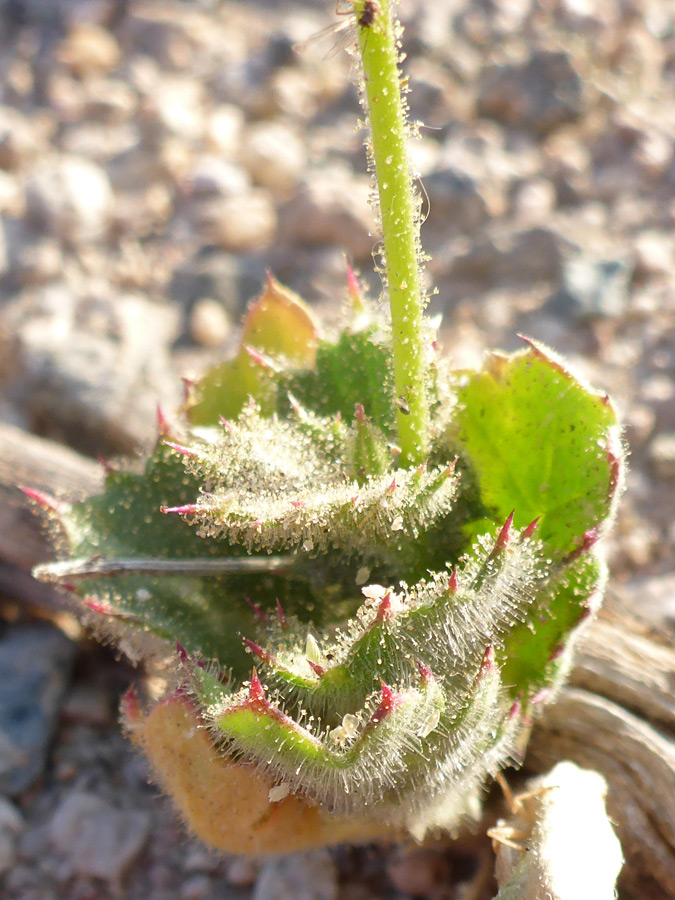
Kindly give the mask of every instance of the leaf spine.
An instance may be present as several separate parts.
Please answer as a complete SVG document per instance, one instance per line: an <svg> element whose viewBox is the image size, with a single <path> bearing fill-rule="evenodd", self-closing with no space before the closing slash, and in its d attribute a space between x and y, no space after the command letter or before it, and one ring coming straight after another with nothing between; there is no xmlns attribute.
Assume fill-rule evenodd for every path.
<svg viewBox="0 0 675 900"><path fill-rule="evenodd" d="M188 516L197 515L202 512L202 508L197 504L188 504L171 508L164 505L160 506L160 511L164 514L174 514L182 516Z"/></svg>
<svg viewBox="0 0 675 900"><path fill-rule="evenodd" d="M62 512L67 505L62 502L48 493L41 490L19 485L19 489L30 499L36 502L45 509L57 513Z"/></svg>

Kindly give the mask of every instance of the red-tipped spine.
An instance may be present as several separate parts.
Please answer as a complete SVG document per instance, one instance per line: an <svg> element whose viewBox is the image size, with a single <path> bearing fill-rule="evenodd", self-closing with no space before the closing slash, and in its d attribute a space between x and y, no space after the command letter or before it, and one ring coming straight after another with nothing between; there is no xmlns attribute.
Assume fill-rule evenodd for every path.
<svg viewBox="0 0 675 900"><path fill-rule="evenodd" d="M156 415L158 435L161 440L171 436L171 430L168 422L159 403L156 405Z"/></svg>
<svg viewBox="0 0 675 900"><path fill-rule="evenodd" d="M394 693L391 687L383 681L381 683L381 697L380 702L373 714L368 725L376 725L380 723L400 705L402 701L402 697Z"/></svg>
<svg viewBox="0 0 675 900"><path fill-rule="evenodd" d="M286 629L288 626L288 622L286 617L281 603L277 597L276 602L276 610L277 618L282 629Z"/></svg>
<svg viewBox="0 0 675 900"><path fill-rule="evenodd" d="M261 367L275 374L281 371L281 370L277 363L271 357L264 353L247 344L243 344L241 348L245 351L252 361Z"/></svg>
<svg viewBox="0 0 675 900"><path fill-rule="evenodd" d="M115 470L110 461L102 455L98 454L96 458L103 468L106 476L108 476L114 472Z"/></svg>
<svg viewBox="0 0 675 900"><path fill-rule="evenodd" d="M433 673L430 667L426 664L418 660L417 664L421 679L422 685L426 686L433 681Z"/></svg>
<svg viewBox="0 0 675 900"><path fill-rule="evenodd" d="M562 642L558 642L552 649L548 657L547 662L550 663L558 661L563 655L565 650L565 644Z"/></svg>
<svg viewBox="0 0 675 900"><path fill-rule="evenodd" d="M174 507L161 506L160 511L165 514L175 514L185 516L197 515L201 511L199 506L196 504L186 504L186 505Z"/></svg>
<svg viewBox="0 0 675 900"><path fill-rule="evenodd" d="M492 555L496 555L502 553L510 541L511 537L511 529L512 529L515 510L512 510L501 529L495 543L492 553Z"/></svg>
<svg viewBox="0 0 675 900"><path fill-rule="evenodd" d="M116 617L116 613L113 607L109 603L101 601L94 600L90 598L84 598L82 601L83 605L92 611L109 617Z"/></svg>
<svg viewBox="0 0 675 900"><path fill-rule="evenodd" d="M180 663L184 665L188 663L188 655L185 649L177 639L176 641L176 650Z"/></svg>
<svg viewBox="0 0 675 900"><path fill-rule="evenodd" d="M458 588L458 570L456 565L452 571L449 578L448 585L447 593L450 595L456 595Z"/></svg>
<svg viewBox="0 0 675 900"><path fill-rule="evenodd" d="M121 709L123 714L129 725L134 725L139 723L142 715L140 701L135 687L132 683L123 695L121 701Z"/></svg>
<svg viewBox="0 0 675 900"><path fill-rule="evenodd" d="M326 671L325 667L307 658L307 663L315 674L320 677L324 675Z"/></svg>
<svg viewBox="0 0 675 900"><path fill-rule="evenodd" d="M580 545L568 555L565 561L568 564L572 562L588 551L600 538L601 534L599 527L594 527L583 534Z"/></svg>
<svg viewBox="0 0 675 900"><path fill-rule="evenodd" d="M541 520L541 516L537 516L522 532L520 538L521 542L527 540L531 539L539 524Z"/></svg>
<svg viewBox="0 0 675 900"><path fill-rule="evenodd" d="M485 676L493 671L495 667L495 660L494 651L492 645L488 645L485 651L478 671L474 682L474 686L480 682Z"/></svg>
<svg viewBox="0 0 675 900"><path fill-rule="evenodd" d="M192 398L192 392L194 387L196 383L195 379L190 378L182 375L181 379L183 386L183 397L186 404L190 402Z"/></svg>
<svg viewBox="0 0 675 900"><path fill-rule="evenodd" d="M63 509L63 504L53 496L40 490L31 488L25 486L19 485L19 488L27 497L36 502L45 509L57 513Z"/></svg>
<svg viewBox="0 0 675 900"><path fill-rule="evenodd" d="M264 690L256 670L254 667L252 671L250 682L248 698L248 703L255 706L268 706L268 702L265 696Z"/></svg>
<svg viewBox="0 0 675 900"><path fill-rule="evenodd" d="M262 661L268 664L273 663L273 658L271 654L260 645L241 635L242 642L247 649Z"/></svg>
<svg viewBox="0 0 675 900"><path fill-rule="evenodd" d="M255 603L247 597L244 597L245 601L250 608L253 612L257 620L262 624L267 624L267 616L266 614L259 605Z"/></svg>
<svg viewBox="0 0 675 900"><path fill-rule="evenodd" d="M352 304L355 313L360 313L364 311L365 307L362 289L356 274L348 259L346 259L347 279L347 284L348 294Z"/></svg>
<svg viewBox="0 0 675 900"><path fill-rule="evenodd" d="M172 441L164 440L163 442L165 446L186 457L194 459L198 457L198 452L193 449L183 445L181 445Z"/></svg>
<svg viewBox="0 0 675 900"><path fill-rule="evenodd" d="M551 688L547 687L544 687L535 692L535 693L530 700L530 704L533 705L547 703L551 697L553 692Z"/></svg>
<svg viewBox="0 0 675 900"><path fill-rule="evenodd" d="M394 616L394 612L392 608L392 601L391 592L388 591L381 599L376 613L375 622L383 622L390 619Z"/></svg>
<svg viewBox="0 0 675 900"><path fill-rule="evenodd" d="M609 447L606 452L610 470L608 493L609 498L612 498L616 492L621 482L621 459L619 455L620 449L615 450Z"/></svg>

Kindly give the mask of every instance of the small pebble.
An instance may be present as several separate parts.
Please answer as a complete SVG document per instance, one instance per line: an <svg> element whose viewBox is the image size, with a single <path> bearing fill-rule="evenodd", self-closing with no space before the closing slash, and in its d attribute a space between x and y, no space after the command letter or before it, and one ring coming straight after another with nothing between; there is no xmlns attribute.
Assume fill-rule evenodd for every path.
<svg viewBox="0 0 675 900"><path fill-rule="evenodd" d="M18 809L5 798L0 797L0 876L9 871L14 865L17 854L17 841L25 826L24 820Z"/></svg>
<svg viewBox="0 0 675 900"><path fill-rule="evenodd" d="M205 139L211 150L223 159L234 159L238 154L244 129L245 120L243 111L237 106L230 104L223 104L218 106L207 115Z"/></svg>
<svg viewBox="0 0 675 900"><path fill-rule="evenodd" d="M320 244L336 244L356 259L369 257L375 243L375 218L370 203L370 183L367 178L353 175L342 167L332 171L327 168L306 174L297 192L281 212L280 231L285 240L313 245Z"/></svg>
<svg viewBox="0 0 675 900"><path fill-rule="evenodd" d="M120 48L113 34L109 31L91 23L84 22L74 26L66 38L58 48L57 59L77 75L84 76L112 70L117 66L120 56Z"/></svg>
<svg viewBox="0 0 675 900"><path fill-rule="evenodd" d="M180 897L184 900L202 900L210 894L212 886L212 880L206 875L193 875L185 880L181 886L180 891Z"/></svg>
<svg viewBox="0 0 675 900"><path fill-rule="evenodd" d="M115 721L116 717L113 713L113 707L111 694L93 686L85 684L78 684L70 691L65 700L62 712L62 718L70 722L101 727L109 726Z"/></svg>
<svg viewBox="0 0 675 900"><path fill-rule="evenodd" d="M24 285L42 284L55 279L61 274L63 263L63 254L58 242L48 237L45 237L23 247L20 251L15 265L13 269L15 275Z"/></svg>
<svg viewBox="0 0 675 900"><path fill-rule="evenodd" d="M100 878L113 884L118 884L143 850L149 834L150 818L148 813L136 810L128 811L116 810L99 797L92 793L76 792L67 794L53 815L49 827L51 840L56 849L68 860L75 872Z"/></svg>
<svg viewBox="0 0 675 900"><path fill-rule="evenodd" d="M57 629L47 624L8 626L0 640L0 790L11 795L20 793L30 786L42 773L51 741L57 725L61 706L73 663L76 646Z"/></svg>
<svg viewBox="0 0 675 900"><path fill-rule="evenodd" d="M295 131L280 123L259 123L250 127L245 138L242 154L242 162L257 183L269 188L278 196L286 196L291 192L306 166L306 153L305 144Z"/></svg>
<svg viewBox="0 0 675 900"><path fill-rule="evenodd" d="M205 125L205 113L203 88L199 81L186 76L169 76L161 79L154 90L152 99L159 122L170 133L191 140L198 140L203 136Z"/></svg>
<svg viewBox="0 0 675 900"><path fill-rule="evenodd" d="M38 140L29 120L18 111L9 106L0 106L0 169L14 170L24 166L36 153L38 149Z"/></svg>
<svg viewBox="0 0 675 900"><path fill-rule="evenodd" d="M444 879L449 881L449 865L440 851L428 848L415 848L411 849L399 849L392 854L387 863L387 873L394 888L402 893L417 896L428 896Z"/></svg>
<svg viewBox="0 0 675 900"><path fill-rule="evenodd" d="M637 236L635 242L636 264L636 274L646 277L655 276L665 276L672 271L675 260L675 241L673 235L657 231L645 231Z"/></svg>
<svg viewBox="0 0 675 900"><path fill-rule="evenodd" d="M327 850L293 854L268 860L263 866L253 891L252 900L337 900L338 894L337 869L333 858Z"/></svg>
<svg viewBox="0 0 675 900"><path fill-rule="evenodd" d="M227 864L226 876L228 883L239 888L246 888L251 886L255 883L260 871L261 865L259 861L252 858L243 856L234 858Z"/></svg>
<svg viewBox="0 0 675 900"><path fill-rule="evenodd" d="M675 481L675 432L664 432L655 436L651 443L649 449L649 458L658 477L666 481L672 482Z"/></svg>
<svg viewBox="0 0 675 900"><path fill-rule="evenodd" d="M195 843L189 850L183 864L184 869L188 872L213 873L219 870L222 865L222 860L221 855L216 852L212 851L204 845Z"/></svg>
<svg viewBox="0 0 675 900"><path fill-rule="evenodd" d="M112 212L113 194L107 174L101 167L89 159L72 155L57 155L42 158L28 175L26 181L26 198L28 217L39 226L58 237L89 241L102 237Z"/></svg>
<svg viewBox="0 0 675 900"><path fill-rule="evenodd" d="M213 205L207 218L202 224L211 241L224 249L235 252L245 252L258 250L268 245L272 240L277 227L277 217L274 204L266 189L256 189L244 194L228 198Z"/></svg>
<svg viewBox="0 0 675 900"><path fill-rule="evenodd" d="M232 197L241 195L250 189L250 182L244 169L217 156L209 154L196 157L186 180L187 192L191 198L210 197Z"/></svg>

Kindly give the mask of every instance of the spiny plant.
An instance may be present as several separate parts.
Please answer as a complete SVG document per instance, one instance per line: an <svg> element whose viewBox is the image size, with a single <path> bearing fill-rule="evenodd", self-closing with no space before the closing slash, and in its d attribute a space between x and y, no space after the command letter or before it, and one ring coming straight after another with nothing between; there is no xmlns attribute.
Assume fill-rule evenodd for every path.
<svg viewBox="0 0 675 900"><path fill-rule="evenodd" d="M453 372L437 352L432 324L424 319L420 210L405 149L412 132L401 95L400 28L391 15L389 0L354 0L349 11L359 50L363 102L370 119L368 151L379 194L383 282L390 315L366 299L353 272L347 273L351 306L338 330L324 332L303 301L271 278L247 312L237 355L207 372L190 390L180 425L160 420L158 443L141 471L107 471L104 494L73 504L29 492L52 511L63 559L39 568L38 577L66 583L82 597L85 617L102 637L114 639L132 658L151 660L164 688L143 700L131 691L123 701L124 722L192 829L210 844L235 852L266 853L407 831L419 837L432 827L454 828L462 816L476 814L485 778L520 757L537 707L553 698L569 666L573 640L600 603L606 569L597 543L610 521L623 474L615 411L607 397L582 385L550 350L528 339L516 355L491 354L479 372Z"/></svg>

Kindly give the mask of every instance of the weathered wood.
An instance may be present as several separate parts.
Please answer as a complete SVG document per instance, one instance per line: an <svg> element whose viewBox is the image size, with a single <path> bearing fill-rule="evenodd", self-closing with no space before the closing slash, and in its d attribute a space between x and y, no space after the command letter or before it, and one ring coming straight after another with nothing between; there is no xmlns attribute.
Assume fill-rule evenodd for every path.
<svg viewBox="0 0 675 900"><path fill-rule="evenodd" d="M605 618L603 614L581 638L576 652L574 669L570 679L570 684L606 697L647 719L664 724L672 733L675 728L675 652L672 635L651 636L639 622L629 622L625 615L621 619ZM611 594L606 605L612 610Z"/></svg>
<svg viewBox="0 0 675 900"><path fill-rule="evenodd" d="M28 574L34 565L48 560L54 556L44 526L28 499L17 486L24 485L59 496L77 497L98 491L102 485L102 467L97 463L67 448L48 440L37 437L5 423L0 423L0 590L5 597L23 600L33 605L58 608L63 605L62 595L57 591L34 581Z"/></svg>
<svg viewBox="0 0 675 900"><path fill-rule="evenodd" d="M621 882L641 900L669 900L675 896L675 648L666 636L658 639L642 632L638 625L626 618L599 619L590 626L580 644L569 686L562 691L557 702L548 707L534 731L526 759L526 768L543 772L564 758L603 773L609 784L608 808L617 825L627 862ZM62 607L63 597L45 585L38 585L27 574L33 566L52 557L39 518L16 485L24 484L68 499L98 491L102 485L102 467L71 450L0 423L0 590L37 605Z"/></svg>
<svg viewBox="0 0 675 900"><path fill-rule="evenodd" d="M565 687L555 703L546 708L528 748L526 766L533 771L546 771L559 760L566 759L604 774L609 786L608 808L619 834L627 862L621 883L642 900L671 900L675 895L675 711L673 707L673 684L675 680L675 650L638 635L632 634L618 622L610 624L600 620L588 629L577 668L572 673L573 682L591 684L595 692L574 687Z"/></svg>

